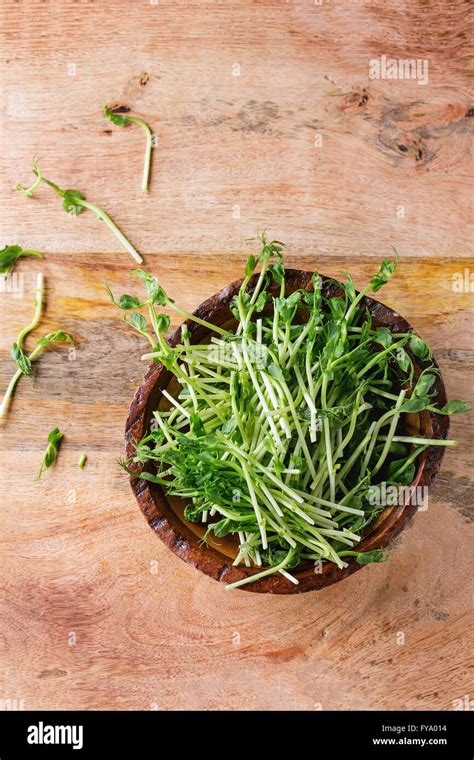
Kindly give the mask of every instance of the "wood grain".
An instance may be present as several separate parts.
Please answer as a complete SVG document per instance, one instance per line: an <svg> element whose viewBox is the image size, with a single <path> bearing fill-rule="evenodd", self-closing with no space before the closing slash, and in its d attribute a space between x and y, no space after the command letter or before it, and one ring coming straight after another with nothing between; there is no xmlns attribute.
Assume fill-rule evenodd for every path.
<svg viewBox="0 0 474 760"><path fill-rule="evenodd" d="M472 293L453 291L453 274L473 271L469 199L472 97L467 80L472 67L465 45L468 30L467 3L369 2L158 2L27 2L2 3L1 183L3 240L46 251L45 261L23 260L17 270L23 277L23 298L1 291L0 382L4 389L13 370L8 348L31 313L36 271L43 270L47 285L46 310L38 335L60 326L73 332L79 343L74 361L62 347L43 355L34 384L22 378L2 438L1 700L23 699L25 708L160 709L182 708L259 709L452 709L453 701L469 693L470 614L472 471L472 415L452 419L451 434L461 445L447 454L427 512L419 514L386 565L374 566L326 591L285 600L232 592L185 566L152 536L115 461L123 452L123 431L128 405L142 376L140 339L129 333L104 295L106 280L117 293L132 289L128 278L133 262L91 213L69 219L46 187L31 201L13 193L17 181L28 182L32 154L40 153L46 176L86 192L89 198L103 204L145 256L147 266L188 310L240 275L258 227L288 243L288 265L332 275L349 268L360 286L395 242L403 256L398 274L380 297L403 315L432 345L450 396L472 399L473 356ZM149 197L139 194L144 138L139 129L111 129L99 112L104 102L127 105L147 119L159 137ZM430 79L425 87L409 81L368 81L368 60L380 55L428 58ZM48 431L57 424L66 433L57 466L33 483ZM75 466L82 450L90 456L83 472Z"/></svg>

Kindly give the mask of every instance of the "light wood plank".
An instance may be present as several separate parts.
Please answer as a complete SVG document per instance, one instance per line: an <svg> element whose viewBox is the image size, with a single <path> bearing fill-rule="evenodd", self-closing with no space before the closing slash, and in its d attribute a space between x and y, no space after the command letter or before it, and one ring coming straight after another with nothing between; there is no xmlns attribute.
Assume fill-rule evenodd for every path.
<svg viewBox="0 0 474 760"><path fill-rule="evenodd" d="M156 709L452 709L453 701L469 693L470 614L472 471L472 416L453 419L451 432L461 445L448 453L426 512L419 514L386 564L372 567L323 592L287 599L230 592L183 564L152 536L116 463L123 450L123 429L128 406L143 373L141 340L130 333L104 295L106 280L117 294L137 287L128 281L133 262L91 213L71 220L45 187L30 201L13 192L17 181L28 182L32 154L39 153L46 176L82 190L106 208L144 254L147 266L188 310L239 276L252 245L245 241L263 228L288 244L288 265L335 275L349 269L361 287L394 242L402 253L398 274L380 296L432 344L451 396L472 399L472 293L453 291L453 274L473 271L469 199L469 145L473 99L466 79L472 66L465 48L468 31L467 2L429 6L414 2L205 2L46 2L2 3L1 183L3 240L45 250L45 261L22 260L16 271L23 276L23 298L0 292L0 387L3 392L14 366L8 355L10 345L31 314L36 271L44 272L47 288L45 316L35 336L61 326L77 336L76 359L60 347L42 356L34 384L23 377L2 430L1 488L2 574L0 646L3 676L0 699L24 699L26 709ZM99 111L105 102L127 105L147 119L159 137L149 197L139 194L144 139L140 129L112 130ZM368 60L381 54L429 59L429 83L368 81ZM56 467L34 482L48 431L57 424L66 434ZM83 472L75 467L82 451L90 457Z"/></svg>

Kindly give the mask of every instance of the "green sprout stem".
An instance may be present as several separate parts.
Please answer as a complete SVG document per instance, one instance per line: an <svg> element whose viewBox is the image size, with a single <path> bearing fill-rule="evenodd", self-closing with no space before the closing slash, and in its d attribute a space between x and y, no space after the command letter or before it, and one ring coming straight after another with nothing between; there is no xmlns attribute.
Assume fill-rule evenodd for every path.
<svg viewBox="0 0 474 760"><path fill-rule="evenodd" d="M36 189L38 189L44 179L37 158L33 156L33 173L35 174L36 178L32 185L26 189L20 182L15 189L26 197L32 197Z"/></svg>
<svg viewBox="0 0 474 760"><path fill-rule="evenodd" d="M394 443L401 443L416 444L433 446L447 446L453 447L458 445L458 441L450 439L451 440L443 439L426 439L422 437L414 436L393 436L391 440ZM380 436L380 440L388 440L388 436Z"/></svg>
<svg viewBox="0 0 474 760"><path fill-rule="evenodd" d="M0 406L0 419L5 418L7 412L9 408L14 391L19 380L23 374L32 375L31 365L41 354L47 347L55 342L65 342L74 343L72 336L60 330L48 334L38 340L36 346L29 355L24 352L23 345L26 338L38 325L41 317L43 301L44 283L42 273L38 273L35 292L34 309L34 314L32 320L20 332L15 343L12 345L12 354L18 364L18 368L12 377L8 385Z"/></svg>
<svg viewBox="0 0 474 760"><path fill-rule="evenodd" d="M5 417L9 407L11 399L17 383L24 373L21 369L18 369L13 376L10 381L0 406L0 419ZM47 346L37 346L29 355L28 357L31 362L35 361L45 349Z"/></svg>
<svg viewBox="0 0 474 760"><path fill-rule="evenodd" d="M41 252L31 249L24 249L18 245L6 245L0 252L0 274L6 278L14 267L19 258L26 256L32 256L41 258L44 256Z"/></svg>
<svg viewBox="0 0 474 760"><path fill-rule="evenodd" d="M273 567L271 567L256 574L252 575L240 580L230 584L225 585L227 590L234 589L255 581L259 580L278 571L285 570L283 569L288 565L294 550L290 550L283 561L279 564Z"/></svg>
<svg viewBox="0 0 474 760"><path fill-rule="evenodd" d="M147 193L149 189L149 181L151 165L151 160L153 144L153 135L150 128L146 122L137 117L131 116L127 116L128 120L141 126L145 132L146 138L146 147L145 154L143 175L141 188L143 193Z"/></svg>
<svg viewBox="0 0 474 760"><path fill-rule="evenodd" d="M5 393L1 404L0 405L0 419L5 417L9 407L11 398L14 392L17 383L23 373L22 369L18 369L13 376L10 381Z"/></svg>
<svg viewBox="0 0 474 760"><path fill-rule="evenodd" d="M143 176L141 189L143 193L147 193L149 188L149 181L151 165L151 160L153 144L153 135L149 126L143 119L131 115L127 112L123 112L120 110L114 110L105 105L103 108L103 114L110 122L117 126L122 127L126 126L131 123L138 124L144 130L146 137L146 145Z"/></svg>
<svg viewBox="0 0 474 760"><path fill-rule="evenodd" d="M124 247L132 256L137 263L143 263L143 259L138 252L105 211L95 204L81 199L78 204L83 207L88 209L94 212L100 220L104 222L114 234Z"/></svg>
<svg viewBox="0 0 474 760"><path fill-rule="evenodd" d="M29 188L25 190L21 185L17 185L17 190L26 196L31 197L36 189L43 183L47 184L53 191L63 199L63 208L69 213L77 215L84 209L88 209L95 213L97 217L107 225L123 246L132 256L136 262L140 264L144 261L138 252L107 213L100 207L96 204L86 200L82 193L76 190L71 189L63 190L60 186L44 177L39 167L37 162L34 162L33 171L37 178L36 182Z"/></svg>
<svg viewBox="0 0 474 760"><path fill-rule="evenodd" d="M23 328L19 334L16 342L20 349L22 348L24 340L29 333L33 331L40 321L42 311L44 287L43 277L43 273L37 273L37 283L35 292L34 309L34 314L31 321L27 326Z"/></svg>

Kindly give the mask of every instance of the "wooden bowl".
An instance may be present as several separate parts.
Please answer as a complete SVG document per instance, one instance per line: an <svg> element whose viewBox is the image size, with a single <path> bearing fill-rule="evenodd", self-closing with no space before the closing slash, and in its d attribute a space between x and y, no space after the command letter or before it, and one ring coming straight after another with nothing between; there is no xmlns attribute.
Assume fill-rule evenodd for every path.
<svg viewBox="0 0 474 760"><path fill-rule="evenodd" d="M217 539L205 546L200 540L205 529L202 525L185 522L183 516L184 504L178 498L166 495L161 487L136 477L131 477L131 486L143 514L149 525L159 538L180 558L214 579L227 584L259 572L259 568L234 567L231 562L235 556L235 538ZM358 546L362 552L387 547L413 517L418 507L414 487L429 487L439 470L444 452L444 446L429 447L420 457L417 472L403 505L386 508L370 526L370 530ZM125 437L127 458L134 454L134 443L149 432L153 412L163 405L162 389L172 385L173 375L159 363L153 363L148 369L130 407L127 419ZM306 561L291 571L300 583L296 585L278 573L241 587L242 590L260 593L295 594L323 588L343 579L361 568L354 558L348 558L348 566L342 570L332 563L323 563L322 572L316 573L313 562ZM236 324L228 306L239 289L242 279L232 283L200 305L194 314L212 323L233 329ZM448 437L449 417L428 412L406 416L408 430L426 437L442 439ZM374 327L387 326L394 332L406 332L411 328L407 321L387 306L366 296L361 303L370 311ZM303 288L312 290L312 273L291 269L286 271L287 293ZM187 321L192 343L205 341L209 332L195 322ZM335 280L322 276L323 295L331 297L340 292ZM446 403L445 388L440 374L433 385L437 393L436 404L441 406ZM170 346L180 342L181 327L174 331L169 339ZM415 359L416 374L427 365ZM249 291L256 285L255 275L249 283ZM276 285L270 285L269 292L276 296ZM142 465L134 465L134 472L140 473Z"/></svg>

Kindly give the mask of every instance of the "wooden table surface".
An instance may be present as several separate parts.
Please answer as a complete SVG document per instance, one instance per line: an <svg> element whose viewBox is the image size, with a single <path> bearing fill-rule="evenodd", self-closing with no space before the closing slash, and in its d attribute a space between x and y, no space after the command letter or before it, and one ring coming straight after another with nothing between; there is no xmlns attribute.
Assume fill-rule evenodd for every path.
<svg viewBox="0 0 474 760"><path fill-rule="evenodd" d="M1 292L1 392L15 369L8 348L31 315L36 272L43 271L47 287L45 315L35 336L63 326L77 337L76 356L59 346L40 358L34 383L22 378L2 432L1 705L37 709L257 709L454 709L469 691L468 665L472 567L472 416L453 418L451 432L460 447L448 452L427 509L401 537L387 564L371 566L333 588L292 598L273 598L227 590L178 560L155 538L143 519L117 462L123 451L123 429L129 403L142 376L142 340L128 331L104 294L105 281L118 293L126 291L133 261L91 212L70 219L46 186L29 201L13 191L17 182L29 183L32 154L40 154L45 175L103 205L144 255L146 265L188 310L239 275L258 229L288 243L288 264L334 275L347 268L361 286L394 243L402 254L399 271L381 299L402 313L433 347L451 397L472 398L472 231L469 214L470 139L473 110L467 79L474 66L465 49L468 32L467 2L364 1L330 2L220 2L127 0L42 2L4 0L1 11L1 224L3 241L45 251L45 260L23 259L17 269L23 293ZM139 190L144 144L141 128L115 129L100 114L103 103L128 106L148 121L157 137L150 194L144 199ZM430 82L369 80L369 60L382 56L427 59ZM66 434L56 467L34 482L48 431L57 425ZM82 451L90 457L83 472L75 466ZM457 275L464 275L462 292L456 287Z"/></svg>

